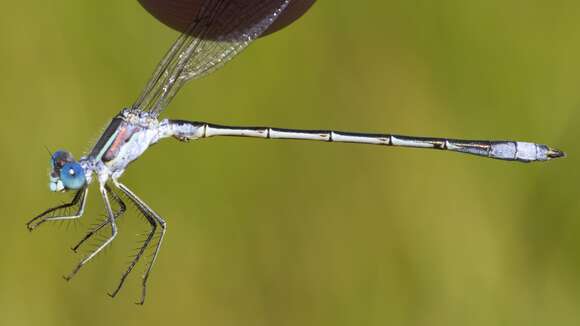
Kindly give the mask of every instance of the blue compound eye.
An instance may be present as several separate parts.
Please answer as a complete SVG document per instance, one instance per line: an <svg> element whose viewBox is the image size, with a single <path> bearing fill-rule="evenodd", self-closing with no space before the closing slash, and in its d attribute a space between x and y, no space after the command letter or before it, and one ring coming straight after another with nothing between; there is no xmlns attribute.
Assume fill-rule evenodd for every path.
<svg viewBox="0 0 580 326"><path fill-rule="evenodd" d="M71 154L68 152L63 150L59 150L55 152L54 152L51 157L51 168L54 170L58 170L63 167L65 163L74 161Z"/></svg>
<svg viewBox="0 0 580 326"><path fill-rule="evenodd" d="M74 190L82 188L85 184L86 180L83 168L81 167L79 163L75 162L70 162L63 165L63 166L60 170L60 179L66 189L72 189Z"/></svg>

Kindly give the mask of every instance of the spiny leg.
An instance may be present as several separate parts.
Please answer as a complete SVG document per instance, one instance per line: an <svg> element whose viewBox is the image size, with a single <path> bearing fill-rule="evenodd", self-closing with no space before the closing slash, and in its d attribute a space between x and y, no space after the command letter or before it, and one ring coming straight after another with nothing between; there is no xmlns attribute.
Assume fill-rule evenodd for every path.
<svg viewBox="0 0 580 326"><path fill-rule="evenodd" d="M127 268L122 275L118 285L113 292L108 293L110 297L115 297L121 289L125 282L128 276L134 268L142 256L145 252L153 238L157 229L157 224L155 218L137 201L133 197L129 196L129 198L139 211L147 220L151 226L151 229L139 250L132 260Z"/></svg>
<svg viewBox="0 0 580 326"><path fill-rule="evenodd" d="M64 276L65 280L69 281L85 264L93 258L101 251L110 244L117 234L117 229L114 218L107 192L105 185L101 184L100 189L101 194L104 202L109 222L111 225L111 236L104 242L95 250L80 261L73 271L68 275Z"/></svg>
<svg viewBox="0 0 580 326"><path fill-rule="evenodd" d="M94 228L90 229L80 241L73 247L71 249L76 252L81 245L97 233L103 228L109 224L109 219L107 218ZM114 219L116 220L126 212L126 205L116 193L110 189L108 185L104 184L107 191L111 196L114 201L119 205L119 209L113 212Z"/></svg>
<svg viewBox="0 0 580 326"><path fill-rule="evenodd" d="M146 216L152 217L161 227L161 233L152 257L147 266L142 278L142 293L141 300L136 303L141 305L144 303L146 294L147 284L148 279L153 266L157 258L166 230L166 222L143 201L137 196L128 188L124 185L116 180L113 180L115 185L121 190L132 200L137 204L139 208L144 214Z"/></svg>
<svg viewBox="0 0 580 326"><path fill-rule="evenodd" d="M81 217L83 215L88 191L88 187L85 187L77 191L71 202L67 203L48 209L42 213L32 219L26 224L29 231L31 231L40 225L47 221L66 220L76 219ZM67 214L66 210L77 205L79 206L77 211L74 215ZM62 210L66 212L63 213L57 213ZM50 214L54 214L58 216L49 216Z"/></svg>

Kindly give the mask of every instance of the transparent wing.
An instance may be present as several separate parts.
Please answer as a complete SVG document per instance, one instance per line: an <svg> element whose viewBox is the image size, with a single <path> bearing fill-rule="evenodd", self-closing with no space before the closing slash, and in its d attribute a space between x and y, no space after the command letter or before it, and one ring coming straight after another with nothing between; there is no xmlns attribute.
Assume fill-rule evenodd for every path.
<svg viewBox="0 0 580 326"><path fill-rule="evenodd" d="M202 0L200 6L187 32L179 36L157 67L153 75L132 108L149 111L156 117L165 108L184 84L191 79L196 79L206 75L219 68L239 53L264 32L272 24L288 5L291 0Z"/></svg>

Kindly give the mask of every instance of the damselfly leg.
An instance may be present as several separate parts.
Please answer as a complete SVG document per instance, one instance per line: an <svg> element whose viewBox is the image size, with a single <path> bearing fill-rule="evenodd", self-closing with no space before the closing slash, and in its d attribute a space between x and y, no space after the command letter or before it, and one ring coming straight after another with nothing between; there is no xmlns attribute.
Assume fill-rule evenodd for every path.
<svg viewBox="0 0 580 326"><path fill-rule="evenodd" d="M135 206L138 210L141 215L147 220L151 227L149 233L148 231L147 236L140 247L138 247L138 251L129 264L129 265L122 275L118 285L113 291L108 293L110 297L115 297L121 289L125 282L128 276L134 268L152 241L157 229L157 225L156 221L147 210L143 209L141 205L130 197L128 198Z"/></svg>
<svg viewBox="0 0 580 326"><path fill-rule="evenodd" d="M110 223L108 217L99 224L91 228L79 242L73 247L71 249L76 252L80 246L96 234ZM118 209L113 212L114 219L116 220L123 215L126 211L126 205L120 197L113 191L110 188L106 183L105 188L110 195L113 200L117 203Z"/></svg>
<svg viewBox="0 0 580 326"><path fill-rule="evenodd" d="M108 192L105 185L103 183L100 187L100 191L104 202L109 223L111 224L111 236L104 241L101 245L92 252L82 259L72 272L68 275L64 276L65 280L69 280L89 261L93 258L107 246L113 241L117 234L117 229L114 216L108 196Z"/></svg>
<svg viewBox="0 0 580 326"><path fill-rule="evenodd" d="M71 220L79 218L83 215L88 191L88 187L84 187L78 191L70 202L48 209L42 213L32 219L26 224L29 231L31 231L40 225L48 221ZM77 207L77 208L74 214L70 214L70 209Z"/></svg>
<svg viewBox="0 0 580 326"><path fill-rule="evenodd" d="M112 297L116 296L122 287L126 279L142 256L151 242L157 230L157 226L161 226L161 232L150 261L148 263L145 271L142 277L142 293L140 301L136 304L143 304L145 300L148 279L151 271L159 252L166 230L166 222L143 201L137 196L127 187L116 180L114 180L115 185L135 204L139 211L147 220L151 224L151 229L143 244L134 258L129 265L127 269L123 274L117 288L109 294Z"/></svg>

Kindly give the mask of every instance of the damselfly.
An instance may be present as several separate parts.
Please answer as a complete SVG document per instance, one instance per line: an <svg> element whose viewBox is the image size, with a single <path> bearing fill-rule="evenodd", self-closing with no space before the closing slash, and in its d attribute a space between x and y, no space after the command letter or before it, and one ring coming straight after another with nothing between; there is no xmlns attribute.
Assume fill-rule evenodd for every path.
<svg viewBox="0 0 580 326"><path fill-rule="evenodd" d="M150 224L150 230L142 246L123 274L118 286L109 294L113 297L119 292L128 276L149 246L154 248L152 257L147 263L142 281L141 305L145 299L148 279L167 230L165 220L131 190L119 180L129 164L137 159L153 144L164 138L172 137L181 141L187 141L218 136L236 136L278 139L314 140L329 142L342 142L446 150L502 160L524 162L546 161L564 156L563 152L541 144L516 141L462 140L454 139L346 132L327 130L303 130L262 127L233 127L202 122L166 119L158 120L159 116L186 82L206 75L222 66L260 36L281 15L291 0L204 0L188 30L179 36L161 61L141 94L132 106L123 110L115 116L89 153L77 160L67 151L59 150L51 155L50 187L51 191L77 191L70 203L48 209L28 222L27 227L31 230L48 221L70 220L80 218L84 213L89 185L96 178L107 214L106 220L90 230L73 249L75 250L102 229L110 228L110 235L96 248L83 258L65 279L70 280L83 266L112 242L117 234L116 219L125 212L125 202L113 189L133 203ZM112 202L116 203L117 209L113 210Z"/></svg>

